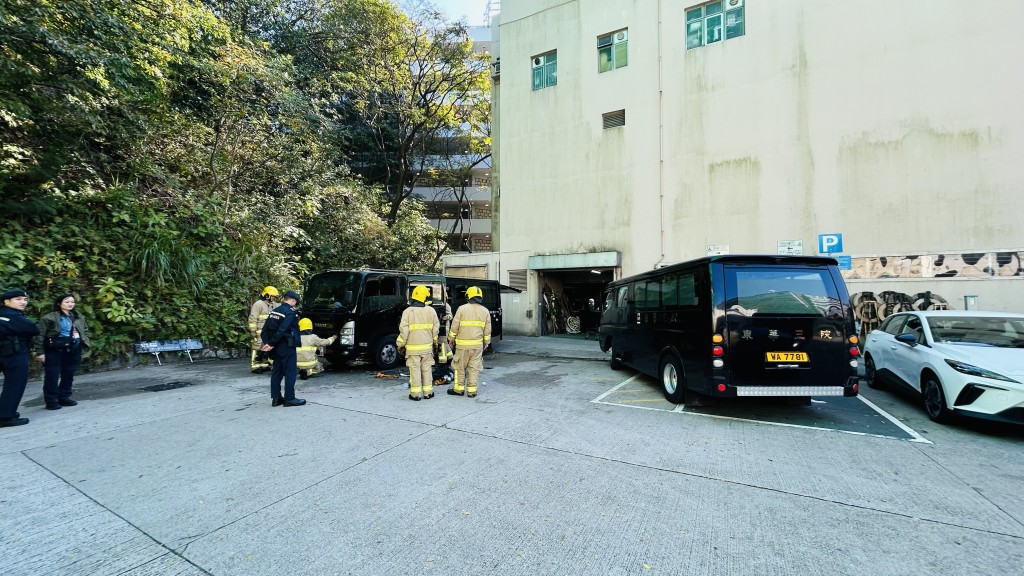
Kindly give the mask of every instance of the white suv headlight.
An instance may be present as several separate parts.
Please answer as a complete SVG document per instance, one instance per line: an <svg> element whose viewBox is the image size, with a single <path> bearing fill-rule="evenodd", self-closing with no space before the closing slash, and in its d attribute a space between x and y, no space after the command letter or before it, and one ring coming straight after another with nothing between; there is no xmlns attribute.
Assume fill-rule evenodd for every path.
<svg viewBox="0 0 1024 576"><path fill-rule="evenodd" d="M1016 380L989 370L956 360L949 359L945 359L945 362L956 371L969 375L1016 383L1018 383Z"/></svg>

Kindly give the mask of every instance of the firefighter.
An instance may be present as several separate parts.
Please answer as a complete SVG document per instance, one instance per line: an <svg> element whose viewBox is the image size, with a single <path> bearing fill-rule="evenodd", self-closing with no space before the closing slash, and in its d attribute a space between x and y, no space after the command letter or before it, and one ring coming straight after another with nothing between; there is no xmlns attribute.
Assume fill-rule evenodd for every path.
<svg viewBox="0 0 1024 576"><path fill-rule="evenodd" d="M263 326L274 307L274 298L279 297L279 292L274 286L266 286L263 290L260 298L251 307L248 319L248 326L251 337L251 372L260 373L270 369L270 356L259 351L263 343L260 336Z"/></svg>
<svg viewBox="0 0 1024 576"><path fill-rule="evenodd" d="M467 395L470 399L477 395L478 376L483 367L482 353L490 345L491 331L491 319L489 311L482 304L482 290L476 286L470 286L465 293L469 302L457 308L448 336L449 343L455 345L455 355L453 360L454 378L453 387L446 392L451 395Z"/></svg>
<svg viewBox="0 0 1024 576"><path fill-rule="evenodd" d="M436 310L425 304L431 293L427 286L416 286L412 292L410 306L403 311L399 329L399 335L396 342L399 352L405 354L407 366L409 370L409 399L417 401L434 397L432 369L434 363L434 352L437 347L440 324Z"/></svg>
<svg viewBox="0 0 1024 576"><path fill-rule="evenodd" d="M313 325L311 320L307 318L301 318L298 324L300 333L301 345L297 350L297 364L300 378L304 380L325 370L316 354L318 347L331 345L336 340L337 336L324 339L313 333Z"/></svg>

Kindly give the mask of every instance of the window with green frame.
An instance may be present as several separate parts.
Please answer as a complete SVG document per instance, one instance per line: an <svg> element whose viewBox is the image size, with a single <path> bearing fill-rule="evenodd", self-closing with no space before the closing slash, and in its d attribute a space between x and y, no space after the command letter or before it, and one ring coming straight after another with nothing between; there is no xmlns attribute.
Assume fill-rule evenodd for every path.
<svg viewBox="0 0 1024 576"><path fill-rule="evenodd" d="M599 73L602 73L626 66L628 65L628 34L626 28L604 35L597 37Z"/></svg>
<svg viewBox="0 0 1024 576"><path fill-rule="evenodd" d="M744 8L745 0L718 0L698 6L686 10L686 50L745 35L745 19Z"/></svg>
<svg viewBox="0 0 1024 576"><path fill-rule="evenodd" d="M551 51L546 53L535 56L531 59L532 65L532 88L534 91L557 85L557 51Z"/></svg>

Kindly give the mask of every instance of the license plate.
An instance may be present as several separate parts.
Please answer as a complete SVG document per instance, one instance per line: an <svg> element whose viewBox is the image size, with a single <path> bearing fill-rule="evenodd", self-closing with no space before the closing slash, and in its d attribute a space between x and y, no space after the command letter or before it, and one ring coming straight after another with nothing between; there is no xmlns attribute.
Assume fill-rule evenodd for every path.
<svg viewBox="0 0 1024 576"><path fill-rule="evenodd" d="M766 352L766 361L778 363L785 362L808 362L809 360L808 354L804 352Z"/></svg>

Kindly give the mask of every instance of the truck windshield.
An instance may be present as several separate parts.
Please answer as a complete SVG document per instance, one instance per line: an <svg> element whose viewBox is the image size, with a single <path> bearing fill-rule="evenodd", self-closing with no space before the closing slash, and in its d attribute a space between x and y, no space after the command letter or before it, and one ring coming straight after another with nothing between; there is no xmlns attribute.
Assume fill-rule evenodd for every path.
<svg viewBox="0 0 1024 576"><path fill-rule="evenodd" d="M352 307L354 300L357 296L362 275L357 273L349 272L326 272L314 276L308 280L303 301L304 308L334 308L343 307L348 309Z"/></svg>

